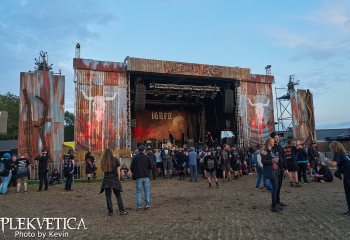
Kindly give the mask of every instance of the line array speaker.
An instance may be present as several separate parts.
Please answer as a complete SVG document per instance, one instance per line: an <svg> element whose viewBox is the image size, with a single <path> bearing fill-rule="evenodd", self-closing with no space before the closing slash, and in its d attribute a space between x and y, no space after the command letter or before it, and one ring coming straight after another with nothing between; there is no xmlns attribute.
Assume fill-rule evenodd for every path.
<svg viewBox="0 0 350 240"><path fill-rule="evenodd" d="M234 95L233 90L229 89L226 89L225 92L225 97L224 112L227 113L232 113L233 111L233 101Z"/></svg>
<svg viewBox="0 0 350 240"><path fill-rule="evenodd" d="M145 106L146 90L146 86L142 84L136 84L135 99L135 111L143 111L145 110Z"/></svg>

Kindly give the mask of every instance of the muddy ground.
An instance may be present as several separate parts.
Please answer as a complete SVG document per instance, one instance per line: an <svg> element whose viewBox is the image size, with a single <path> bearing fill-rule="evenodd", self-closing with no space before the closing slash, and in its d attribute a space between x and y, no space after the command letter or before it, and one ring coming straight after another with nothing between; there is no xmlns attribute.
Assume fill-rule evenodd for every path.
<svg viewBox="0 0 350 240"><path fill-rule="evenodd" d="M256 177L251 175L242 178L238 181L220 183L221 188L209 188L204 179L197 182L180 181L176 179L161 179L151 182L151 208L146 211L136 212L136 205L134 184L132 180L123 181L124 192L121 194L129 214L125 216L115 215L111 217L107 216L105 198L103 194L98 194L100 187L100 182L88 183L73 183L74 192L64 192L62 184L50 187L48 192L36 192L37 185L30 185L28 194L20 193L14 193L14 188L10 188L10 193L0 197L0 211L1 217L70 217L83 218L86 225L87 230L68 230L69 239L350 239L350 218L338 214L346 210L346 203L342 183L337 179L332 183L311 183L300 188L290 188L286 180L282 189L282 201L288 205L285 209L283 214L275 214L270 212L270 193L253 188ZM5 234L0 232L0 239L14 239L14 231L5 230ZM113 202L116 209L117 205L114 197Z"/></svg>

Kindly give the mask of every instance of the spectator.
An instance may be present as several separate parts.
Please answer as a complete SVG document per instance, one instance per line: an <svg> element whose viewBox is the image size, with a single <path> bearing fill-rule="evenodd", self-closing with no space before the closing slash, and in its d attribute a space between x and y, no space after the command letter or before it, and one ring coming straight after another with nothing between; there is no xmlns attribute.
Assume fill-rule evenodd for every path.
<svg viewBox="0 0 350 240"><path fill-rule="evenodd" d="M271 211L276 213L280 213L283 211L283 207L277 202L278 178L279 178L279 166L278 168L279 157L275 155L272 149L273 149L275 142L273 138L268 138L267 143L266 150L262 151L262 160L265 177L270 180L272 186L271 193L272 203L271 207Z"/></svg>
<svg viewBox="0 0 350 240"><path fill-rule="evenodd" d="M132 178L137 181L136 182L136 192L137 206L137 210L140 211L142 206L142 202L141 193L142 187L143 187L145 199L145 210L149 209L150 205L150 171L152 168L152 164L150 158L148 158L145 154L145 149L144 145L140 145L138 149L139 153L132 158L130 169L132 173Z"/></svg>
<svg viewBox="0 0 350 240"><path fill-rule="evenodd" d="M177 171L179 178L179 180L183 180L185 179L185 175L184 170L186 166L186 161L187 157L183 151L183 148L179 148L179 150L176 154L177 164Z"/></svg>
<svg viewBox="0 0 350 240"><path fill-rule="evenodd" d="M347 203L348 207L348 211L342 214L350 217L350 157L345 154L346 152L344 146L339 142L335 141L331 143L329 147L330 149L334 154L333 160L328 160L330 165L334 167L337 166L339 173L343 174L343 181L346 198Z"/></svg>
<svg viewBox="0 0 350 240"><path fill-rule="evenodd" d="M108 216L113 216L113 206L111 198L112 190L115 195L116 196L120 215L126 215L127 213L125 210L122 198L121 196L122 188L120 180L120 163L118 158L114 157L111 149L107 148L104 152L101 161L101 169L104 173L103 181L101 187L100 193L105 192L107 206L108 212Z"/></svg>
<svg viewBox="0 0 350 240"><path fill-rule="evenodd" d="M54 168L51 173L51 174L49 178L49 185L52 186L60 183L60 173L59 173L57 168Z"/></svg>
<svg viewBox="0 0 350 240"><path fill-rule="evenodd" d="M189 148L188 156L190 172L190 182L195 181L196 183L197 179L197 154L193 146Z"/></svg>
<svg viewBox="0 0 350 240"><path fill-rule="evenodd" d="M88 182L90 182L91 177L91 173L92 175L94 180L96 177L96 173L95 158L91 155L91 151L88 151L85 156L86 172L87 178L88 176Z"/></svg>
<svg viewBox="0 0 350 240"><path fill-rule="evenodd" d="M206 170L209 187L209 189L212 185L212 181L215 181L216 187L219 188L218 180L216 176L217 163L215 157L210 151L208 148L205 156L204 159L204 169Z"/></svg>
<svg viewBox="0 0 350 240"><path fill-rule="evenodd" d="M298 181L301 182L301 177L303 177L304 183L305 184L307 184L308 183L307 176L308 155L305 149L303 144L299 141L297 141L297 145L296 149L297 149L296 155L296 159L298 166Z"/></svg>
<svg viewBox="0 0 350 240"><path fill-rule="evenodd" d="M172 174L172 167L173 169L172 162L172 157L170 149L166 146L162 149L161 154L162 160L164 171L164 178L167 178L168 174L169 174L170 177Z"/></svg>
<svg viewBox="0 0 350 240"><path fill-rule="evenodd" d="M3 153L3 158L1 160L2 169L0 171L0 176L2 181L0 187L0 194L4 194L6 193L8 189L8 185L10 181L12 176L11 167L11 154L7 153L6 153L4 155Z"/></svg>
<svg viewBox="0 0 350 240"><path fill-rule="evenodd" d="M241 170L243 175L249 175L249 168L248 164L246 160L244 160L242 166L241 165Z"/></svg>
<svg viewBox="0 0 350 240"><path fill-rule="evenodd" d="M258 149L256 155L256 165L258 176L256 183L256 185L255 189L259 189L260 187L261 180L263 180L263 189L267 189L271 190L271 187L268 181L265 177L263 168L262 159L262 155L261 155L264 150L264 145L260 144L262 145L258 145Z"/></svg>
<svg viewBox="0 0 350 240"><path fill-rule="evenodd" d="M147 146L147 152L146 156L150 158L152 166L152 169L150 170L150 174L155 181L157 179L156 164L156 157L152 150L150 146Z"/></svg>
<svg viewBox="0 0 350 240"><path fill-rule="evenodd" d="M24 184L24 192L27 193L28 187L28 167L30 164L30 163L29 159L25 157L25 154L21 154L20 158L16 160L16 167L17 171L16 175L17 187L17 193L21 192L20 191L21 183L22 180Z"/></svg>
<svg viewBox="0 0 350 240"><path fill-rule="evenodd" d="M320 162L318 162L318 166L317 164L315 171L314 178L316 182L332 182L333 180L333 176L329 168L322 163Z"/></svg>
<svg viewBox="0 0 350 240"><path fill-rule="evenodd" d="M316 142L312 142L309 147L308 150L308 157L309 163L310 175L313 176L315 170L319 163L319 153L317 148L317 144Z"/></svg>
<svg viewBox="0 0 350 240"><path fill-rule="evenodd" d="M130 179L130 173L129 169L125 163L122 165L121 172L121 179Z"/></svg>
<svg viewBox="0 0 350 240"><path fill-rule="evenodd" d="M46 150L44 149L43 148L41 154L36 157L35 160L39 161L38 171L39 179L39 187L38 191L42 191L43 183L44 181L45 185L45 189L43 190L47 191L48 189L48 179L47 175L48 169L48 155Z"/></svg>
<svg viewBox="0 0 350 240"><path fill-rule="evenodd" d="M293 140L289 139L286 144L284 148L284 153L288 171L288 175L290 180L290 187L301 187L300 183L299 185L298 174L298 167L297 163L296 154L297 150L295 146L293 146L292 141Z"/></svg>
<svg viewBox="0 0 350 240"><path fill-rule="evenodd" d="M11 169L12 175L11 180L9 186L9 188L11 184L13 187L17 187L17 175L16 177L17 171L16 164L17 160L17 156L15 155L13 155L12 158Z"/></svg>
<svg viewBox="0 0 350 240"><path fill-rule="evenodd" d="M72 185L74 176L75 160L73 153L73 149L69 149L67 154L63 156L64 166L64 176L66 179L65 188L63 188L67 191L73 191L71 187Z"/></svg>
<svg viewBox="0 0 350 240"><path fill-rule="evenodd" d="M227 144L225 144L223 148L224 148L221 153L221 157L223 166L223 182L225 182L227 177L227 179L229 182L231 178L231 165L230 150L230 146Z"/></svg>
<svg viewBox="0 0 350 240"><path fill-rule="evenodd" d="M156 148L155 152L156 160L156 165L158 177L160 177L162 175L163 171L163 164L162 160L161 153L158 148L157 150Z"/></svg>

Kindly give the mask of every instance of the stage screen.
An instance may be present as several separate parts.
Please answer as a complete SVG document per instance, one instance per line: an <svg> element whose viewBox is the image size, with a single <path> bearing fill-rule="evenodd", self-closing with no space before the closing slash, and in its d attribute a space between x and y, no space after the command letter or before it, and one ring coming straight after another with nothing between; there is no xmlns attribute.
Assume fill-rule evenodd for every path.
<svg viewBox="0 0 350 240"><path fill-rule="evenodd" d="M181 141L182 137L182 134L186 135L188 126L187 120L188 118L188 112L183 112L172 110L147 110L143 112L138 112L136 115L136 125L133 129L133 137L138 143L142 143L148 140L159 140L168 139L169 137L168 131L172 132L173 136L176 141Z"/></svg>

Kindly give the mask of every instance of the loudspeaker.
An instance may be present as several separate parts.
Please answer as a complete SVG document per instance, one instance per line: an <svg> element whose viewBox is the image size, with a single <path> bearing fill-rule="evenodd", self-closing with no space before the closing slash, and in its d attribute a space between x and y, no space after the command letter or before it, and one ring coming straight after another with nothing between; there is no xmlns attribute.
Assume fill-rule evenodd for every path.
<svg viewBox="0 0 350 240"><path fill-rule="evenodd" d="M135 95L135 111L143 111L145 110L145 106L146 90L146 86L142 84L136 84Z"/></svg>
<svg viewBox="0 0 350 240"><path fill-rule="evenodd" d="M225 97L224 112L227 113L232 113L233 111L233 101L234 95L233 90L229 89L226 89L225 92Z"/></svg>

